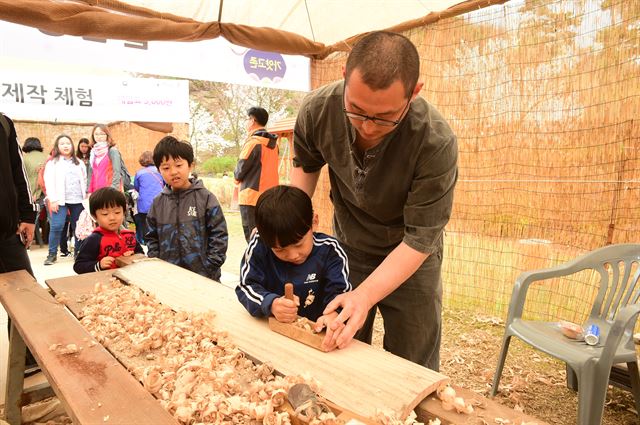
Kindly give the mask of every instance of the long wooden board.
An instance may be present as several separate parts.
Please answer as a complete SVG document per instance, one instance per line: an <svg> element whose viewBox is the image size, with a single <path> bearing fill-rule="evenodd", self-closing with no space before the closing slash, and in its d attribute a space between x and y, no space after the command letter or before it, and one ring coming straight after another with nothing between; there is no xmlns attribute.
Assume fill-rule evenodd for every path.
<svg viewBox="0 0 640 425"><path fill-rule="evenodd" d="M540 425L548 425L547 423L520 412L516 411L473 392L454 385L457 394L469 402L473 400L476 410L472 415L459 414L454 411L447 411L443 409L440 401L433 394L424 399L415 409L418 415L418 420L426 423L430 419L439 418L444 425L451 424L471 424L494 423L495 418L501 418L514 424L529 423ZM95 283L104 282L111 277L113 271L107 271L47 280L47 284L57 294L65 293L69 308L77 317L81 317L81 311L85 304L86 295L92 293ZM340 406L330 403L334 412L338 413L349 406ZM125 366L129 367L127 358L117 357ZM363 421L363 418L357 418Z"/></svg>
<svg viewBox="0 0 640 425"><path fill-rule="evenodd" d="M91 336L76 319L25 271L0 274L0 300L26 344L33 354L50 384L62 402L67 412L76 424L177 424L177 422L100 344L90 346ZM49 348L54 344L75 344L84 348L78 353L63 355Z"/></svg>
<svg viewBox="0 0 640 425"><path fill-rule="evenodd" d="M445 376L355 340L347 349L324 353L302 344L269 330L266 319L258 319L251 317L238 301L233 290L189 271L159 260L140 261L115 271L113 275L156 296L159 301L177 310L200 312L216 311L216 327L227 331L239 348L250 356L270 363L280 372L286 375L309 373L321 383L320 395L333 402L365 417L373 417L379 409L389 410L402 417L407 416L426 396L434 391L440 383L447 381Z"/></svg>

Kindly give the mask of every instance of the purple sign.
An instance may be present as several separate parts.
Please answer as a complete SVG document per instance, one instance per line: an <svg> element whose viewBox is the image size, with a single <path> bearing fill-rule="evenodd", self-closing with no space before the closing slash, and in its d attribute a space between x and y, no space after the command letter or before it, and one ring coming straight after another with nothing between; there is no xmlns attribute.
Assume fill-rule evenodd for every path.
<svg viewBox="0 0 640 425"><path fill-rule="evenodd" d="M283 79L286 72L286 64L281 54L251 49L247 51L244 57L244 68L249 76L258 81L265 79L271 80L276 83L281 81Z"/></svg>

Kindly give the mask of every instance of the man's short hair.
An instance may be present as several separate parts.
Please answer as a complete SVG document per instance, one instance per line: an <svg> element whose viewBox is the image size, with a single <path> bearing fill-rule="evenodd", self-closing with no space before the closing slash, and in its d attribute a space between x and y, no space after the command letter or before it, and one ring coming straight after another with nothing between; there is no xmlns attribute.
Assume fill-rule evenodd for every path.
<svg viewBox="0 0 640 425"><path fill-rule="evenodd" d="M194 160L194 154L193 149L190 143L178 141L174 136L166 136L161 139L155 147L153 153L153 163L159 168L163 161L170 158L173 159L181 158L187 161L190 167Z"/></svg>
<svg viewBox="0 0 640 425"><path fill-rule="evenodd" d="M103 187L92 193L89 199L89 204L90 214L95 218L97 209L103 209L121 206L124 213L126 210L126 199L124 194L118 190L112 187Z"/></svg>
<svg viewBox="0 0 640 425"><path fill-rule="evenodd" d="M399 79L404 87L406 97L410 98L416 86L419 76L420 59L416 48L410 40L402 35L386 31L376 31L365 36L355 44L348 57L345 69L345 79L346 83L355 69L359 69L364 83L373 90L385 90L395 81Z"/></svg>
<svg viewBox="0 0 640 425"><path fill-rule="evenodd" d="M22 150L26 153L33 151L36 151L43 152L43 147L42 149L41 141L36 137L28 137L25 141Z"/></svg>
<svg viewBox="0 0 640 425"><path fill-rule="evenodd" d="M266 126L267 122L268 122L269 116L268 112L263 108L259 107L252 107L247 110L247 115L250 117L254 118L257 123L262 126Z"/></svg>
<svg viewBox="0 0 640 425"><path fill-rule="evenodd" d="M306 233L312 228L313 218L313 211L311 199L304 191L296 187L283 185L278 185L267 190L261 194L256 203L255 214L256 226L261 239L270 247L284 247L299 242Z"/></svg>

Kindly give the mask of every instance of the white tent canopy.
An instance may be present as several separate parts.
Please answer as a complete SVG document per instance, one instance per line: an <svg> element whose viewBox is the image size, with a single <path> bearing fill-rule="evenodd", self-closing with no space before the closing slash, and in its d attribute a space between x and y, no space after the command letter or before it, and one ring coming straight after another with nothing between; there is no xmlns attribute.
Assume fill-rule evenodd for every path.
<svg viewBox="0 0 640 425"><path fill-rule="evenodd" d="M125 3L204 22L219 21L258 27L269 27L295 33L314 41L329 45L361 33L386 28L435 12L442 11L460 2L460 0L284 0L269 1L265 0L194 0L166 1L162 0L121 0Z"/></svg>
<svg viewBox="0 0 640 425"><path fill-rule="evenodd" d="M223 37L234 45L260 50L321 59L336 51L348 51L355 40L366 31L386 29L398 32L427 25L442 19L494 4L504 3L508 0L429 0L246 0L173 0L68 0L0 0L0 20L38 28L52 33L132 41L199 41Z"/></svg>

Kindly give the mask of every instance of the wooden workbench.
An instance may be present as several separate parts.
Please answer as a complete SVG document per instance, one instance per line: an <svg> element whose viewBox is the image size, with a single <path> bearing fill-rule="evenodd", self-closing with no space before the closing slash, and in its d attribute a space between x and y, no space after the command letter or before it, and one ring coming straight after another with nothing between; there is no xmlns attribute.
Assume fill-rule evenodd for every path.
<svg viewBox="0 0 640 425"><path fill-rule="evenodd" d="M26 344L33 354L51 386L63 404L68 414L76 424L177 424L176 420L125 370L117 360L99 344L91 346L92 337L75 318L25 271L0 274L0 300L12 321L10 336L9 365L5 403L5 417L11 425L20 424L21 416L20 396L22 392ZM78 353L62 355L49 348L54 344L76 344L83 347Z"/></svg>
<svg viewBox="0 0 640 425"><path fill-rule="evenodd" d="M512 420L514 424L524 422L540 422L531 417L515 411L462 388L454 387L459 395L470 401L474 400L482 407L470 416L442 410L440 401L433 396L425 398L425 392L432 392L435 378L443 376L356 341L346 349L328 353L323 353L290 340L269 330L265 321L250 317L239 303L232 289L223 286L190 272L157 260L146 260L118 270L114 275L155 295L158 300L176 310L203 311L215 310L217 318L215 326L226 330L237 345L253 359L270 362L278 372L287 375L309 372L321 383L321 395L336 404L365 416L374 416L373 409L378 408L415 409L420 420L438 417L445 423L477 423L498 417ZM58 279L47 282L57 294L66 291L71 302L79 297L73 295L91 292L98 279L90 280L90 274L71 278ZM71 310L80 311L83 306L70 304Z"/></svg>
<svg viewBox="0 0 640 425"><path fill-rule="evenodd" d="M159 267L158 263L151 263L142 267L135 264L120 270L116 273L121 279L132 282L154 293L163 302L167 302L163 297L191 298L189 302L193 308L193 299L200 299L202 304L211 309L211 302L202 286L206 282L205 288L216 288L215 291L224 291L217 294L222 297L221 302L233 308L240 307L241 319L250 321L245 326L256 329L259 334L264 334L269 341L280 336L269 331L263 321L251 318L236 300L232 290L178 268L174 271L178 274L178 279L173 279L163 267ZM458 394L468 400L475 399L480 406L473 415L465 415L443 410L440 402L431 396L423 400L418 398L419 405L415 408L419 419L425 421L430 418L438 417L446 424L450 423L471 424L492 423L494 417L498 417L511 420L511 423L518 424L522 422L530 422L544 425L543 423L485 398L470 391L454 386ZM103 282L111 277L111 272L100 272L51 280L46 283L58 294L65 293L66 301L70 310L79 316L83 305L82 294L89 295L93 292L94 285L98 282ZM350 392L356 397L365 401L379 393L384 392L386 384L393 386L393 372L379 372L376 365L367 364L361 359L369 357L369 349L382 354L382 357L377 357L383 366L385 362L391 355L362 344L364 347L356 348L360 365L353 366L363 370L369 375L377 376L379 384L362 383L358 382L352 376L347 376L355 390ZM286 361L284 365L274 365L279 372L286 373L299 373L307 371L313 372L314 360L304 357L297 362ZM79 411L95 408L95 398L92 398L93 405L85 403L85 406L67 402L65 406L70 414L77 423L95 423L95 421L89 420ZM125 409L131 412L137 412L135 423L176 423L165 421L173 419L165 417L161 420L150 417L147 422L141 420L142 417L147 418L147 413L136 408ZM118 369L128 375L129 383L133 380L139 390L145 391L119 363L115 363L114 359L100 346L95 346L111 358L113 369ZM56 364L54 359L44 356L36 357L39 363L44 362L46 370L57 369L60 365ZM50 335L55 329L48 327L41 327L38 332L40 338L51 340ZM128 395L125 400L120 400L123 406L140 405L139 401L133 401ZM54 388L57 393L63 393L62 398L70 396L64 392L67 382L56 385L63 388ZM108 423L128 423L126 419L117 422L117 415L111 413ZM22 322L24 318L16 316L16 321L19 330L25 327ZM335 395L329 391L325 394L320 394L332 401L336 400ZM225 310L217 313L222 323L225 317L229 319ZM67 323L65 327L80 326L74 318L67 314L74 325ZM286 346L293 346L295 350L305 348L298 347L290 341L287 341ZM274 363L270 357L257 357L257 359ZM347 353L349 349L328 354L332 356L341 353ZM371 385L366 391L360 391L361 385ZM419 394L423 389L411 389L411 393ZM91 419L104 420L105 416L95 416ZM151 399L153 407L159 408L159 404ZM176 299L168 301L168 305L176 304ZM353 407L349 404L340 403L339 406ZM257 345L255 340L251 340L248 345ZM121 389L113 393L126 394ZM41 290L49 297L49 304L52 300L45 290ZM186 297L186 294L193 290L191 297ZM342 387L342 383L336 383L334 387ZM0 301L5 302L0 290ZM405 379L401 372L395 374L401 377ZM240 341L239 346L244 349L242 341ZM317 355L328 355L317 351ZM409 364L409 370L413 370L413 365ZM277 359L280 353L272 355ZM11 381L15 387L15 377ZM353 347L357 347L361 344L356 343ZM323 388L328 385L323 381ZM254 354L248 353L252 357L256 357ZM103 402L101 410L106 406ZM198 307L190 309L197 311ZM248 351L254 351L250 346ZM403 360L400 363L410 363ZM380 373L370 373L374 370ZM190 285L196 285L195 289ZM405 386L411 385L405 382ZM9 280L15 278L10 276ZM175 291L181 293L176 295ZM158 287L163 289L158 291ZM82 355L87 355L83 351ZM302 356L298 352L298 357ZM77 375L75 379L80 379Z"/></svg>

